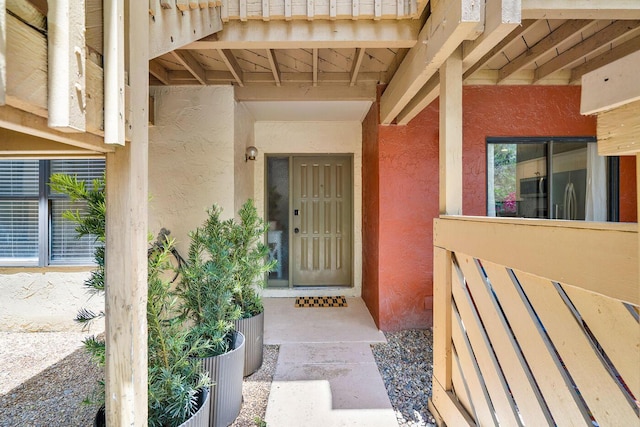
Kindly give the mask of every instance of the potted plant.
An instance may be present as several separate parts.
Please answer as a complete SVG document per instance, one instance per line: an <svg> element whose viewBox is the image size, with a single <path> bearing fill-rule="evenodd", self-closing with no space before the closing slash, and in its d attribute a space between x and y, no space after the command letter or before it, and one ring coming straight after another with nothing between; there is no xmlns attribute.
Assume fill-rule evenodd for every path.
<svg viewBox="0 0 640 427"><path fill-rule="evenodd" d="M163 277L171 267L168 259L173 247L173 240L166 240L149 251L148 264L148 295L147 312L148 334L148 391L149 395L148 422L149 426L164 426L203 427L209 424L209 378L196 361L189 355L209 349L210 344L204 340L189 340L188 331L176 314L176 299L170 289L170 282ZM66 194L73 200L83 200L87 202L87 212L84 216L77 211L67 211L63 216L77 224L76 230L80 236L93 235L100 243L105 241L105 205L104 180L95 180L89 190L84 182L68 175L56 174L51 177L51 189ZM95 254L97 266L85 284L93 293L104 292L104 245L98 245ZM89 337L84 341L85 347L97 364L101 366L105 365L105 342L95 337ZM76 320L85 323L105 315L82 309ZM104 382L95 399L96 403L104 404ZM100 410L96 418L96 425L104 425L104 411Z"/></svg>
<svg viewBox="0 0 640 427"><path fill-rule="evenodd" d="M221 209L214 205L208 212L208 217L202 226L190 233L190 244L188 256L180 270L181 278L176 290L181 302L183 317L193 324L189 336L191 340L205 339L213 345L210 349L193 354L198 357L216 385L211 391L211 427L225 427L231 424L239 414L242 403L242 381L243 377L245 340L242 334L234 331L233 321L240 318L241 309L232 304L235 271L239 268L237 260L231 256L233 252L233 243L229 236L234 225L232 220L221 220Z"/></svg>
<svg viewBox="0 0 640 427"><path fill-rule="evenodd" d="M264 311L261 296L258 291L258 287L263 287L266 281L264 275L276 267L277 260L265 262L268 252L268 248L264 241L268 229L263 219L259 217L253 200L249 199L241 208L238 213L239 221L232 224L230 235L232 246L230 256L237 264L234 274L233 298L232 303L240 312L240 318L234 321L236 330L244 334L245 338L245 359L244 376L250 375L259 369L262 364L263 357Z"/></svg>

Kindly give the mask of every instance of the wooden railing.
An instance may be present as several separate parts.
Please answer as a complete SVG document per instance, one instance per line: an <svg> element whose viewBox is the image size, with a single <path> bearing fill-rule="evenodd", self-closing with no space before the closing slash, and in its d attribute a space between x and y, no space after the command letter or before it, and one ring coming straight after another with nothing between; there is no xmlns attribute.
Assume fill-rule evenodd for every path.
<svg viewBox="0 0 640 427"><path fill-rule="evenodd" d="M640 327L639 322L640 290L638 276L638 229L636 224L625 224L463 217L442 217L434 221L434 358L433 391L430 407L440 422L450 426L477 425L539 426L543 425L574 426L640 426L638 399L640 395Z"/></svg>

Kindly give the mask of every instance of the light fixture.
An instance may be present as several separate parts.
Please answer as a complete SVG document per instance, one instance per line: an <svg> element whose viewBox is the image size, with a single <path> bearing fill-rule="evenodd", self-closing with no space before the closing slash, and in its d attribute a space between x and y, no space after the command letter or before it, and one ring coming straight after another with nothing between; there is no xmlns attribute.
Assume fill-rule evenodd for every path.
<svg viewBox="0 0 640 427"><path fill-rule="evenodd" d="M255 160L258 153L258 151L256 147L254 146L250 146L246 148L245 153L245 162L247 162L249 160Z"/></svg>

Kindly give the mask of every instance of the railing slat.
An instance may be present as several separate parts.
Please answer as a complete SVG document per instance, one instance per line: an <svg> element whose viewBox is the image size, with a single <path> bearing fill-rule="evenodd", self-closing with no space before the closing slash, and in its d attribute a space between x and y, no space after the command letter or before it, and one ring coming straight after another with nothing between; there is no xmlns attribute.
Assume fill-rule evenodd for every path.
<svg viewBox="0 0 640 427"><path fill-rule="evenodd" d="M508 388L486 334L467 291L460 271L457 268L453 275L452 294L460 315L464 321L464 327L482 376L495 410L496 415L501 425L520 426L514 402L509 392ZM460 354L461 351L457 344L454 333L454 344ZM474 405L479 417L479 405ZM489 425L481 420L479 425ZM463 360L463 367L468 363ZM456 330L454 321L453 331ZM475 396L474 391L470 395Z"/></svg>
<svg viewBox="0 0 640 427"><path fill-rule="evenodd" d="M583 426L589 423L589 416L579 403L579 399L548 343L538 326L535 316L525 298L516 287L505 267L486 261L481 262L485 270L513 332L541 391L545 397L548 406L557 425L576 426Z"/></svg>
<svg viewBox="0 0 640 427"><path fill-rule="evenodd" d="M569 287L564 287L565 291L592 333L627 385L636 398L640 398L640 342L640 326L638 322L626 308L618 301L589 292Z"/></svg>
<svg viewBox="0 0 640 427"><path fill-rule="evenodd" d="M514 270L515 274L562 360L574 381L579 391L597 422L601 425L637 425L638 417L618 385L609 373L596 353L582 329L556 289L551 282L528 273Z"/></svg>
<svg viewBox="0 0 640 427"><path fill-rule="evenodd" d="M623 224L538 220L507 220L500 218L444 216L434 221L434 245L455 252L460 251L478 258L514 268L623 301L640 306L638 255L638 229L636 224Z"/></svg>
<svg viewBox="0 0 640 427"><path fill-rule="evenodd" d="M463 378L462 369L458 354L453 348L452 351L453 358L452 375L452 380L453 390L455 391L455 395L458 399L460 403L466 410L469 414L473 414L474 412L472 401L469 390Z"/></svg>
<svg viewBox="0 0 640 427"><path fill-rule="evenodd" d="M478 365L479 363L473 355L473 350L463 330L460 314L455 309L453 310L454 320L452 327L452 339L456 349L456 354L460 361L459 365L464 383L468 389L468 394L473 397L471 401L472 412L475 416L478 425L497 425L494 411L483 376Z"/></svg>
<svg viewBox="0 0 640 427"><path fill-rule="evenodd" d="M506 378L510 389L514 397L521 416L525 425L536 425L544 421L549 425L553 425L553 421L549 412L521 353L513 336L509 331L509 327L495 299L487 287L484 276L480 271L473 258L456 252L456 258L471 291L471 294L493 347L497 349L496 355Z"/></svg>

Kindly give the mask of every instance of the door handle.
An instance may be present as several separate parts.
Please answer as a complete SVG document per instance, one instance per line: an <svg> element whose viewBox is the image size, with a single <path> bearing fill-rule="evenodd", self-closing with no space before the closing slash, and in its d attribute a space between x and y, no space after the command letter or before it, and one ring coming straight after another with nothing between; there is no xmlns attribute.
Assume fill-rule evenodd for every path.
<svg viewBox="0 0 640 427"><path fill-rule="evenodd" d="M300 230L298 230L300 229L296 227L295 229L294 227L294 233L297 234L298 234Z"/></svg>

